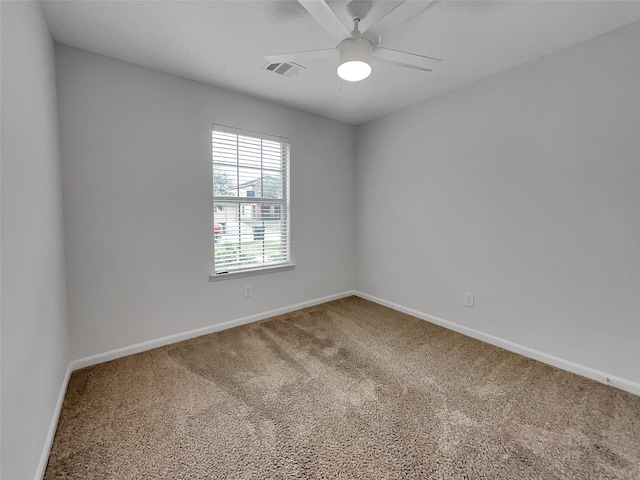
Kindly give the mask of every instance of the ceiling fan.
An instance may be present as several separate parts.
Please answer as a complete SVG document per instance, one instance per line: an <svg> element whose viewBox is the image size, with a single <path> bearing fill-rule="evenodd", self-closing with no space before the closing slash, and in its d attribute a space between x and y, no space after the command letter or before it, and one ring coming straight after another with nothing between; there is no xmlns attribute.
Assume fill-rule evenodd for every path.
<svg viewBox="0 0 640 480"><path fill-rule="evenodd" d="M360 33L360 23L365 22L373 1L354 0L347 4L347 9L353 20L353 31L349 31L329 6L326 0L297 0L331 36L337 43L336 48L271 55L264 57L273 64L282 63L302 63L312 60L328 58L337 56L339 60L337 71L338 76L344 80L351 82L361 81L370 75L373 58L405 67L426 71L432 71L430 67L434 61L441 61L441 59L381 47L380 42L403 23L423 12L434 0L404 0L381 19L367 27Z"/></svg>

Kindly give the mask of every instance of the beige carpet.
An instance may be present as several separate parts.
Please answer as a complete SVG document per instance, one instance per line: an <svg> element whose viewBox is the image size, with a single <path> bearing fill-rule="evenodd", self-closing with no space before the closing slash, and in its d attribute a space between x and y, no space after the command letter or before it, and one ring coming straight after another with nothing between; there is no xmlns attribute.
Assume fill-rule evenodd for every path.
<svg viewBox="0 0 640 480"><path fill-rule="evenodd" d="M71 378L45 478L100 479L365 479L640 479L640 397L573 375L352 296L262 322L202 337L77 371Z"/></svg>

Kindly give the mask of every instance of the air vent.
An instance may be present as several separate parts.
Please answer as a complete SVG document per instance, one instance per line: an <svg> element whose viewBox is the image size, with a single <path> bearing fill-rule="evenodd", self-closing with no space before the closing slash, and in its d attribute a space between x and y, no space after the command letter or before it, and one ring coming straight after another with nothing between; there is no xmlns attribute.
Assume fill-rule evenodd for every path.
<svg viewBox="0 0 640 480"><path fill-rule="evenodd" d="M273 72L279 75L287 77L291 77L297 75L301 70L305 70L306 68L298 64L291 62L293 63L269 63L265 64L264 68L269 71Z"/></svg>

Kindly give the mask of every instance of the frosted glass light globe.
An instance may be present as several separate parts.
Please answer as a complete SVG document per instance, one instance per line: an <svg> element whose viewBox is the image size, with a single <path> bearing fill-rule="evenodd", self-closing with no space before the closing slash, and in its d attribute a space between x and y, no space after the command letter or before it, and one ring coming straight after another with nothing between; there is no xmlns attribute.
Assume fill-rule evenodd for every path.
<svg viewBox="0 0 640 480"><path fill-rule="evenodd" d="M339 77L346 81L355 82L360 81L366 78L370 75L372 70L370 65L363 61L355 60L345 62L340 65L337 70L337 73Z"/></svg>

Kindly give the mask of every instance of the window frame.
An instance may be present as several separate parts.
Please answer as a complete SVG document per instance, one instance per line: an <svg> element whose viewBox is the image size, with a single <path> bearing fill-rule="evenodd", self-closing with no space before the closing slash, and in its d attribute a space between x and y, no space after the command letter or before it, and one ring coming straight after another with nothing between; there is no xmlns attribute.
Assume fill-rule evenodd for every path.
<svg viewBox="0 0 640 480"><path fill-rule="evenodd" d="M291 160L291 143L288 138L219 124L213 124L211 130L212 207L211 226L211 237L213 241L213 265L208 281L213 281L272 273L295 269L295 264L292 259L291 236L290 164ZM216 215L216 203L236 204L238 209L242 209L243 204L255 204L260 212L261 221L266 221L262 217L262 209L265 204L280 206L281 219L284 223L280 228L281 233L284 229L286 243L285 247L286 259L280 262L263 264L257 263L249 264L245 267L234 267L224 271L217 271L216 262L216 246L215 235ZM241 197L238 190L237 196L228 196L216 195L215 188L215 160L214 153L216 132L232 135L236 135L236 151L240 150L239 137L246 137L252 140L258 140L278 143L282 151L282 199L251 196ZM262 162L263 153L261 144L261 154L260 179L265 178L265 168ZM236 167L238 174L243 166L238 157ZM239 216L238 220L240 232L241 218ZM240 188L242 184L237 184L236 188ZM219 166L224 162L218 162Z"/></svg>

